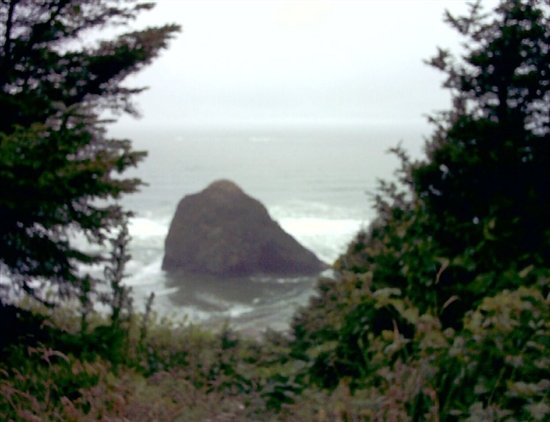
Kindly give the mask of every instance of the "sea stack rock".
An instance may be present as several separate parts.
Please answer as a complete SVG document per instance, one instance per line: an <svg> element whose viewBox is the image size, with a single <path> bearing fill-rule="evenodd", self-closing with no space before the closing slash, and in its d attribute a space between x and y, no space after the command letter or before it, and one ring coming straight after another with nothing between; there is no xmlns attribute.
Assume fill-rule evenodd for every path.
<svg viewBox="0 0 550 422"><path fill-rule="evenodd" d="M303 275L315 275L327 267L313 253L302 246L279 226L269 215L265 207L258 201L245 194L235 183L227 180L221 180L213 183L204 190L196 194L186 196L179 203L165 242L165 254L161 269L168 271L176 271L223 276L275 275L280 276Z"/></svg>

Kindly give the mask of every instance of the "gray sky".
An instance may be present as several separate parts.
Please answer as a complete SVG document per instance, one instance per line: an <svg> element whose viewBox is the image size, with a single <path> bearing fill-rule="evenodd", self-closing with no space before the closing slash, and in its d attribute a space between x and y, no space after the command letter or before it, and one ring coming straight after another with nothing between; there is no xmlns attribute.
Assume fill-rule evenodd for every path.
<svg viewBox="0 0 550 422"><path fill-rule="evenodd" d="M459 0L441 1L400 0L372 1L172 1L164 0L135 23L136 27L174 22L182 25L183 30L159 59L144 71L128 80L127 85L150 87L136 99L143 116L139 121L123 116L116 125L116 129L180 128L202 126L251 126L297 124L424 124L424 114L449 107L449 96L441 87L442 75L421 61L435 55L437 45L457 52L460 40L455 31L443 22L444 9L457 13L466 11L466 2Z"/></svg>

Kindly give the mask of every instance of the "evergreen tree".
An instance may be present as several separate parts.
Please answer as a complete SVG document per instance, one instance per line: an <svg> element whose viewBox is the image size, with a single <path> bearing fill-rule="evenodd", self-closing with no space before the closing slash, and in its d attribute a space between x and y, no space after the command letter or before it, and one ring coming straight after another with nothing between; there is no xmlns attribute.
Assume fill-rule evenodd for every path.
<svg viewBox="0 0 550 422"><path fill-rule="evenodd" d="M398 287L422 309L440 309L454 295L467 308L480 302L483 297L519 285L543 282L550 268L550 135L550 14L546 1L502 0L492 14L484 14L480 2L471 5L468 17L457 17L447 14L446 21L465 37L465 53L460 61L443 49L428 63L446 74L444 86L453 94L453 107L430 118L436 129L426 145L426 158L413 163L400 148L393 150L401 159L399 183L382 182L375 198L376 218L367 233L360 236L338 263L341 269L373 273L373 283L380 287Z"/></svg>
<svg viewBox="0 0 550 422"><path fill-rule="evenodd" d="M465 318L490 298L528 286L547 298L550 286L550 14L549 2L542 0L501 0L492 14L484 14L480 1L471 5L468 16L456 18L448 13L445 20L465 37L465 52L459 60L443 50L428 63L446 74L445 88L451 90L453 101L451 109L431 117L436 130L426 144L426 158L412 162L402 149L393 149L402 162L396 183L382 181L374 199L375 218L367 230L359 234L336 263L337 281L320 283L318 296L295 316L293 353L309 360L311 381L330 387L337 385L337 379L372 371L370 350L383 332L404 334L412 339L418 330L402 315L427 314L437 319L444 329L463 330ZM396 308L388 298L382 305L372 298L403 297Z"/></svg>
<svg viewBox="0 0 550 422"><path fill-rule="evenodd" d="M519 270L531 265L550 268L550 141L550 19L548 2L532 0L503 0L492 15L483 15L479 3L472 5L469 16L460 18L447 15L447 21L466 38L464 60L456 63L446 51L441 52L429 63L447 74L445 86L453 92L454 107L450 113L435 117L440 129L427 145L427 160L417 164L412 174L415 193L422 201L434 237L444 256L451 258L458 255L468 256L475 272L504 271L512 266Z"/></svg>
<svg viewBox="0 0 550 422"><path fill-rule="evenodd" d="M145 157L145 153L132 150L130 141L106 138L105 122L99 116L106 111L137 115L131 98L144 89L123 86L124 79L152 62L179 29L176 24L123 33L110 39L101 39L101 30L113 27L128 27L140 12L150 10L154 4L125 0L57 0L45 1L23 0L1 0L0 10L0 261L14 287L21 288L42 300L39 283L57 286L61 297L93 293L97 281L79 271L80 264L92 264L104 261L103 254L81 250L75 243L75 236L80 235L93 245L102 245L125 224L128 213L112 200L138 189L141 180L116 177Z"/></svg>

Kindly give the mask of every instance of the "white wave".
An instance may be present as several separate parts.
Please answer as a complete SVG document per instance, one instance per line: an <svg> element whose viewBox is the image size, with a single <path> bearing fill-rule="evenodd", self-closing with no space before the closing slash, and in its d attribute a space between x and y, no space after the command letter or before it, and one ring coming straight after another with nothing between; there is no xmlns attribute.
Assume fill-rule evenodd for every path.
<svg viewBox="0 0 550 422"><path fill-rule="evenodd" d="M131 260L127 265L127 273L129 274L125 281L128 286L139 286L156 285L163 281L163 273L161 268L162 256L157 256L155 260L151 262L142 262L135 260Z"/></svg>
<svg viewBox="0 0 550 422"><path fill-rule="evenodd" d="M301 218L283 218L279 220L279 223L284 230L292 234L299 236L325 236L355 233L363 226L363 222L361 221L349 219L329 219L305 217Z"/></svg>
<svg viewBox="0 0 550 422"><path fill-rule="evenodd" d="M298 283L302 282L308 278L306 277L296 277L278 278L278 277L259 275L261 276L252 276L251 278L254 282L265 283L276 283L280 284L287 283Z"/></svg>
<svg viewBox="0 0 550 422"><path fill-rule="evenodd" d="M344 252L347 246L361 229L365 226L365 222L359 220L347 219L331 219L304 217L301 218L291 217L279 219L279 223L284 230L290 234L304 246L312 251L322 260L328 263L332 263L340 254Z"/></svg>
<svg viewBox="0 0 550 422"><path fill-rule="evenodd" d="M252 313L255 309L255 307L249 306L240 305L236 305L231 307L228 311L223 314L225 314L231 318L236 318L245 314Z"/></svg>
<svg viewBox="0 0 550 422"><path fill-rule="evenodd" d="M231 307L231 303L214 294L205 292L195 292L195 298L204 303L215 307L221 310L228 311Z"/></svg>
<svg viewBox="0 0 550 422"><path fill-rule="evenodd" d="M129 228L130 235L134 238L138 238L163 237L167 235L168 231L168 225L165 221L161 221L155 220L151 218L141 217L134 217L130 219Z"/></svg>
<svg viewBox="0 0 550 422"><path fill-rule="evenodd" d="M160 290L156 290L155 292L155 296L157 297L160 296L164 296L172 294L178 292L180 289L180 287L171 287L173 288L168 288Z"/></svg>
<svg viewBox="0 0 550 422"><path fill-rule="evenodd" d="M365 215L360 207L352 210L348 207L314 201L300 200L290 200L283 203L276 204L269 207L269 212L273 219L278 221L282 219L291 218L306 218L319 219L363 221Z"/></svg>

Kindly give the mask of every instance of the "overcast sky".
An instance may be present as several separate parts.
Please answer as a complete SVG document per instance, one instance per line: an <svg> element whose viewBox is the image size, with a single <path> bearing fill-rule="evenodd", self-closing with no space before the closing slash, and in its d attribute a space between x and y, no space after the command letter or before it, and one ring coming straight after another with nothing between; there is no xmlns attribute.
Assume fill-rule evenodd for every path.
<svg viewBox="0 0 550 422"><path fill-rule="evenodd" d="M375 1L172 1L164 0L152 11L144 13L134 26L140 27L174 22L180 24L183 30L159 59L144 71L128 80L127 86L149 86L149 90L138 97L137 102L143 117L137 121L127 117L120 118L117 128L181 128L199 126L249 126L299 124L421 124L425 121L424 114L449 107L449 96L441 87L442 75L422 62L434 55L438 46L447 47L456 52L461 40L453 30L443 22L444 9L457 13L466 11L466 3L460 0L442 1L397 0Z"/></svg>

